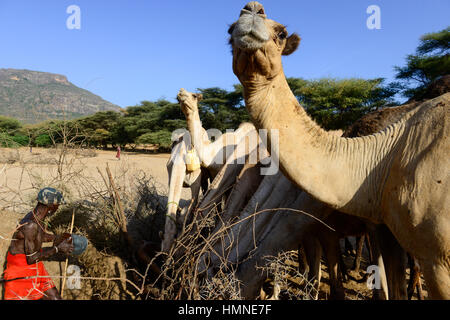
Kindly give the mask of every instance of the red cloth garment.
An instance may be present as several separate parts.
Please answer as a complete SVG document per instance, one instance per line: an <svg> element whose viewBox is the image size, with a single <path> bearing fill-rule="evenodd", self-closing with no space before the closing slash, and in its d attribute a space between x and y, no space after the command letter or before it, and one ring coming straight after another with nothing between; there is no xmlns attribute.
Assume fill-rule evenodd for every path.
<svg viewBox="0 0 450 320"><path fill-rule="evenodd" d="M116 158L120 159L120 155L121 151L120 147L118 147L117 150Z"/></svg>
<svg viewBox="0 0 450 320"><path fill-rule="evenodd" d="M28 279L24 279L9 281L5 282L5 291L4 300L39 300L44 296L44 292L54 287L55 286L44 266L43 262L38 262L34 264L28 265L25 254L19 254L13 255L8 252L6 269L4 273L4 278L5 280L18 278L29 277Z"/></svg>

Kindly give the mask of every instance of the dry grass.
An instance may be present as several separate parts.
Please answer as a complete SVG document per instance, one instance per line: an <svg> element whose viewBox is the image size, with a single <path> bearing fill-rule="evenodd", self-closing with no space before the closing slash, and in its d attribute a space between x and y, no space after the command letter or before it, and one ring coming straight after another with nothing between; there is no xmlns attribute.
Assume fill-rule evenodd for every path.
<svg viewBox="0 0 450 320"><path fill-rule="evenodd" d="M20 161L20 155L18 150L15 150L13 149L6 152L0 153L0 164L13 164Z"/></svg>
<svg viewBox="0 0 450 320"><path fill-rule="evenodd" d="M288 251L279 253L277 256L270 256L266 257L267 262L264 266L260 267L267 275L267 280L264 287L265 294L274 299L305 300L313 300L319 293L314 283L308 281L306 274L300 272L298 261L298 251Z"/></svg>

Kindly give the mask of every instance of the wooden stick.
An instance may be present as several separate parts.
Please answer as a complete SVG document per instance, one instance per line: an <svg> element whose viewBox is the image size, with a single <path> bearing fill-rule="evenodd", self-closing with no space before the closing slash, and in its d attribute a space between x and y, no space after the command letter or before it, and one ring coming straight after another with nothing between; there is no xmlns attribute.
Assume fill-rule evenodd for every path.
<svg viewBox="0 0 450 320"><path fill-rule="evenodd" d="M61 288L61 294L60 292L61 298L63 298L64 293L64 289L66 281L67 272L68 264L68 256L65 261L64 273L63 280ZM69 233L72 234L73 230L74 223L75 209L73 209L71 224Z"/></svg>
<svg viewBox="0 0 450 320"><path fill-rule="evenodd" d="M116 206L117 218L120 225L119 226L124 237L131 249L135 245L133 240L128 233L127 228L127 222L120 196L117 189L113 178L109 167L108 162L106 168L106 169L110 183L111 188L114 194L115 204Z"/></svg>
<svg viewBox="0 0 450 320"><path fill-rule="evenodd" d="M6 163L0 171L0 174L2 174L5 169L7 165Z"/></svg>
<svg viewBox="0 0 450 320"><path fill-rule="evenodd" d="M127 234L127 228L126 219L120 196L118 192L108 164L107 163L106 169L110 183L110 185L114 194L115 201L117 206L117 217L120 224L120 227L123 233Z"/></svg>
<svg viewBox="0 0 450 320"><path fill-rule="evenodd" d="M97 169L104 182L109 194L110 194L110 197L113 198L113 193L112 193L110 185L107 183L106 179L103 174L99 168L98 166Z"/></svg>

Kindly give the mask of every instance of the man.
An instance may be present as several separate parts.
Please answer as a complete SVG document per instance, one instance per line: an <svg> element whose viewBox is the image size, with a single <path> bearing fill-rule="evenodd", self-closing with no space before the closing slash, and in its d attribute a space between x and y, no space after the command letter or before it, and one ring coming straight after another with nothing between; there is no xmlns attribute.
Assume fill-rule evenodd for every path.
<svg viewBox="0 0 450 320"><path fill-rule="evenodd" d="M38 194L36 207L23 218L20 222L19 227L15 233L8 251L6 269L4 274L5 284L5 300L59 300L61 297L53 282L49 276L42 262L52 256L59 252L66 254L70 254L73 250L73 246L69 234L65 234L57 236L47 233L44 220L48 216L54 214L57 210L60 204L64 204L64 199L62 193L52 188L44 188ZM54 246L49 248L42 248L42 244L46 242L53 242Z"/></svg>

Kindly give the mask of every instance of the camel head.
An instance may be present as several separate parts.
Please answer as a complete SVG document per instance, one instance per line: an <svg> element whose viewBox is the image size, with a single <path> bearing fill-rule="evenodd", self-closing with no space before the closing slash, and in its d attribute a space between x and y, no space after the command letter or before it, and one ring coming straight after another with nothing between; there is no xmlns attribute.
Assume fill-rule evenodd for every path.
<svg viewBox="0 0 450 320"><path fill-rule="evenodd" d="M281 58L282 55L289 55L296 50L300 42L300 37L295 33L289 36L285 26L267 18L263 5L255 1L251 1L241 11L239 19L229 27L230 40L233 56L233 71L242 83L249 81L271 80L276 76L283 72Z"/></svg>
<svg viewBox="0 0 450 320"><path fill-rule="evenodd" d="M203 97L202 94L198 94L189 92L182 88L181 88L177 96L177 99L180 104L182 111L185 115L186 117L190 116L194 114L198 114L198 102L202 100Z"/></svg>

